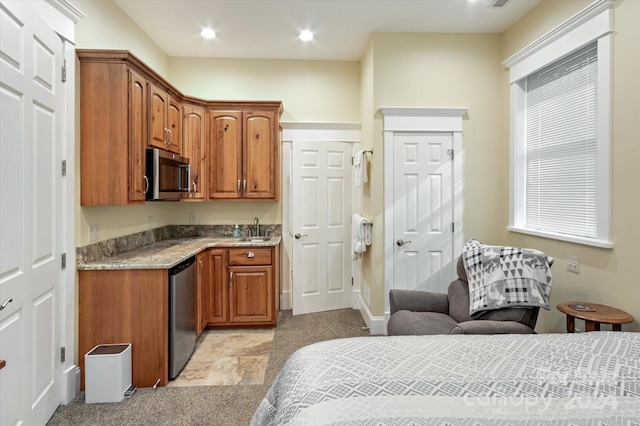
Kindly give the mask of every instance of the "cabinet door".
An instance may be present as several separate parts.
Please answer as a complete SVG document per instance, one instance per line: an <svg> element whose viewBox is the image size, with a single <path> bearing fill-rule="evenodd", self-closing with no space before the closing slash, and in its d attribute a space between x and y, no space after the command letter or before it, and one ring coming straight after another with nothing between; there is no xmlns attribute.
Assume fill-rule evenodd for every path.
<svg viewBox="0 0 640 426"><path fill-rule="evenodd" d="M129 176L130 201L144 201L146 197L146 191L148 188L148 182L145 178L146 173L145 164L145 153L147 137L147 84L146 79L134 71L130 70L129 75L129 151L130 155Z"/></svg>
<svg viewBox="0 0 640 426"><path fill-rule="evenodd" d="M242 189L244 185L242 174L242 113L237 111L210 111L208 160L209 168L209 199L237 199L242 197Z"/></svg>
<svg viewBox="0 0 640 426"><path fill-rule="evenodd" d="M277 155L278 145L277 140L276 115L274 111L255 111L243 113L244 131L244 157L243 162L244 174L243 179L246 183L243 196L249 199L277 199L276 181Z"/></svg>
<svg viewBox="0 0 640 426"><path fill-rule="evenodd" d="M196 106L186 106L183 108L184 114L184 122L183 127L184 131L183 146L183 156L189 157L191 169L191 182L189 195L190 199L200 200L204 199L206 191L205 185L206 181L205 167L206 163L205 146L205 125L204 108Z"/></svg>
<svg viewBox="0 0 640 426"><path fill-rule="evenodd" d="M229 285L230 291L230 297L229 301L230 307L229 323L252 323L256 322L265 323L272 323L274 320L273 301L274 303L273 284L273 275L272 266L245 266L243 267L230 267L230 281Z"/></svg>
<svg viewBox="0 0 640 426"><path fill-rule="evenodd" d="M168 120L167 115L169 100L169 95L163 90L152 84L149 84L149 106L150 110L149 119L149 135L148 144L149 146L165 150L167 149L168 133Z"/></svg>
<svg viewBox="0 0 640 426"><path fill-rule="evenodd" d="M227 263L227 249L211 249L206 252L208 256L208 264L209 272L208 276L209 286L209 304L208 308L209 312L208 324L223 324L228 323L228 286Z"/></svg>
<svg viewBox="0 0 640 426"><path fill-rule="evenodd" d="M166 149L177 154L181 155L182 151L182 106L179 101L172 97L170 97L167 106L167 126L168 132Z"/></svg>
<svg viewBox="0 0 640 426"><path fill-rule="evenodd" d="M209 281L209 259L206 251L199 253L196 257L196 266L197 270L196 285L196 335L199 336L206 326L209 320Z"/></svg>

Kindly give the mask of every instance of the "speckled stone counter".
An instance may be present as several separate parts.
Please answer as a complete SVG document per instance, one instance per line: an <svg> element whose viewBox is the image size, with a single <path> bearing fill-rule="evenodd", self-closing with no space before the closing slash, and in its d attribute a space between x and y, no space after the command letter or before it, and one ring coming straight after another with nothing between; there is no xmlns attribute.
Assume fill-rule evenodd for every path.
<svg viewBox="0 0 640 426"><path fill-rule="evenodd" d="M279 225L271 226L270 240L265 241L261 240L239 239L218 235L228 233L227 227L220 229L215 227L207 228L200 228L194 232L193 227L171 226L149 231L99 243L77 249L76 264L77 270L107 270L130 269L168 269L206 249L214 247L274 247L281 243L281 237L273 234L280 230Z"/></svg>

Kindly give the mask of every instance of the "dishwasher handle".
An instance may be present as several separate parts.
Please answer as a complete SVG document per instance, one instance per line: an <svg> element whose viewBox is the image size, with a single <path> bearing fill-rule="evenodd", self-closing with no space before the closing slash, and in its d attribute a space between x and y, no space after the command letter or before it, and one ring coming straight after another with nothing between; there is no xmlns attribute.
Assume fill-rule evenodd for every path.
<svg viewBox="0 0 640 426"><path fill-rule="evenodd" d="M175 266L170 269L169 270L169 275L176 275L182 271L186 269L195 263L195 256L193 256Z"/></svg>

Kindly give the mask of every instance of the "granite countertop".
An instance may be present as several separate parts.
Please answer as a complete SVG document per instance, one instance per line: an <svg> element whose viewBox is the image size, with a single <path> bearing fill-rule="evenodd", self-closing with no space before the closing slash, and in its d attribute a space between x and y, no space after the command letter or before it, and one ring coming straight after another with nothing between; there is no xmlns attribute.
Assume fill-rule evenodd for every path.
<svg viewBox="0 0 640 426"><path fill-rule="evenodd" d="M281 236L274 236L267 241L242 241L234 238L202 237L171 238L152 243L141 247L98 260L84 262L80 260L77 264L77 270L108 270L131 269L168 269L208 248L218 247L243 248L275 247L281 243Z"/></svg>

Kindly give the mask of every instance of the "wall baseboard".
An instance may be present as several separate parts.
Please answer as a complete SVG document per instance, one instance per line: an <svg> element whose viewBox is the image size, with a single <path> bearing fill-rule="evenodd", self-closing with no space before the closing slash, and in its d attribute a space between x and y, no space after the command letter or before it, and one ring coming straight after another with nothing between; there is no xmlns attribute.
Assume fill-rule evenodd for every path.
<svg viewBox="0 0 640 426"><path fill-rule="evenodd" d="M369 329L371 335L387 335L386 324L386 320L385 316L374 317L368 307L366 303L360 297L360 311L363 318L366 324Z"/></svg>
<svg viewBox="0 0 640 426"><path fill-rule="evenodd" d="M280 306L280 310L291 310L292 308L292 295L290 291L283 291L281 295Z"/></svg>
<svg viewBox="0 0 640 426"><path fill-rule="evenodd" d="M80 369L77 365L73 365L61 373L60 378L62 382L62 387L63 391L61 395L63 399L61 402L64 405L66 405L73 401L77 395L80 391Z"/></svg>

